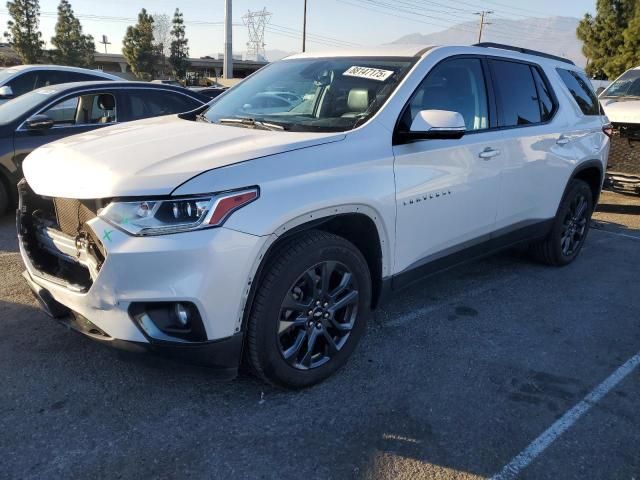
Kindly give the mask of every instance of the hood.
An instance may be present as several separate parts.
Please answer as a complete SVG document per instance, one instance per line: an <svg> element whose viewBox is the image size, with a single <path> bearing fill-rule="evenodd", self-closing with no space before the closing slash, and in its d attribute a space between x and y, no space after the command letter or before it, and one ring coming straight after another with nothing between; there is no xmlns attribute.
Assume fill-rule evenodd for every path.
<svg viewBox="0 0 640 480"><path fill-rule="evenodd" d="M106 198L120 196L169 195L176 187L202 172L257 158L345 139L345 133L304 133L260 130L190 121L173 116L149 119L96 130L63 139L38 148L26 158L23 164L23 172L31 188L40 195L81 199ZM247 183L254 183L257 179L247 179Z"/></svg>
<svg viewBox="0 0 640 480"><path fill-rule="evenodd" d="M636 123L640 124L640 99L626 99L624 97L620 98L601 99L600 100L606 115L611 122L618 123Z"/></svg>

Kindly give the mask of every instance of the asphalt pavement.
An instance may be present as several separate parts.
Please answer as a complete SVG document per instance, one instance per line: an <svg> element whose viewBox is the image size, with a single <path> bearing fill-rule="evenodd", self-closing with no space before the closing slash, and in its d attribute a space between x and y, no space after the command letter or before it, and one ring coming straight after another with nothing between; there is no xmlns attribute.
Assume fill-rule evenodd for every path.
<svg viewBox="0 0 640 480"><path fill-rule="evenodd" d="M280 391L264 385L246 373L231 382L215 382L208 371L151 357L121 354L65 329L40 312L20 274L22 270L11 216L0 221L0 479L204 478L345 479L487 478L515 465L514 476L530 479L640 479L640 368L627 367L640 351L640 198L605 193L581 258L566 268L551 268L535 263L517 249L440 274L401 292L373 317L366 335L347 366L323 384L301 392Z"/></svg>

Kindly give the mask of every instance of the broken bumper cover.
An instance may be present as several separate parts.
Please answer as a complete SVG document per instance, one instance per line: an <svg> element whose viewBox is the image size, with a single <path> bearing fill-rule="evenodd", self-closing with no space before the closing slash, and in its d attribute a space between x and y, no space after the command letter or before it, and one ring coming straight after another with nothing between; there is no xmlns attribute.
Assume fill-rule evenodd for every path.
<svg viewBox="0 0 640 480"><path fill-rule="evenodd" d="M215 369L217 378L230 379L237 377L243 346L243 336L241 332L224 339L189 344L151 341L134 341L118 339L110 336L88 319L56 301L48 291L36 283L26 270L23 275L32 292L45 312L61 324L98 342L116 349L134 353L148 353L155 354L196 365Z"/></svg>

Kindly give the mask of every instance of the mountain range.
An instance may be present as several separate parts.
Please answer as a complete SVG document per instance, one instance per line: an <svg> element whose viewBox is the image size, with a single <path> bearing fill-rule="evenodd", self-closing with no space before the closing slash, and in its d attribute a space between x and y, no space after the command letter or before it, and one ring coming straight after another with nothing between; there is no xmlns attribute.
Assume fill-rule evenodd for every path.
<svg viewBox="0 0 640 480"><path fill-rule="evenodd" d="M569 17L550 17L548 18L528 18L520 20L514 20L499 18L489 18L490 24L484 27L482 41L507 44L542 51L571 59L578 65L585 67L586 60L582 53L582 43L576 36L576 29L580 19ZM477 43L478 39L479 22L466 22L454 26L442 31L428 34L410 33L390 43L395 44L413 44L436 45L450 44L465 45Z"/></svg>

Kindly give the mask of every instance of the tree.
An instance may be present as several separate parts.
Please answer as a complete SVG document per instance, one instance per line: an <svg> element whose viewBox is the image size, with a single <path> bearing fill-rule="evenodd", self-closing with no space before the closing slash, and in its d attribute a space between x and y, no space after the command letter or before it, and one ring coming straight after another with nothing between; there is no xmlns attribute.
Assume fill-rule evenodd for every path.
<svg viewBox="0 0 640 480"><path fill-rule="evenodd" d="M153 30L154 40L154 45L156 50L156 54L160 57L160 62L162 66L162 72L164 75L166 68L166 57L170 55L171 29L171 20L169 16L165 14L153 14L154 26Z"/></svg>
<svg viewBox="0 0 640 480"><path fill-rule="evenodd" d="M601 79L614 78L625 70L624 50L625 38L625 32L636 10L636 0L597 0L595 17L587 14L580 23L577 30L577 37L583 41L583 53L588 58L587 73L592 77Z"/></svg>
<svg viewBox="0 0 640 480"><path fill-rule="evenodd" d="M51 52L52 60L57 64L84 67L88 67L94 64L95 43L92 36L83 34L81 25L79 21L75 16L72 8L68 0L61 0L58 9L58 17L55 29L55 35L51 40L52 45L57 49Z"/></svg>
<svg viewBox="0 0 640 480"><path fill-rule="evenodd" d="M39 29L39 21L40 9L38 0L16 0L7 2L7 6L8 12L11 18L7 23L8 31L3 34L14 51L19 55L23 63L30 64L36 63L41 56L44 43L41 39L42 35Z"/></svg>
<svg viewBox="0 0 640 480"><path fill-rule="evenodd" d="M636 66L640 65L640 1L638 1L635 7L633 16L629 22L627 27L623 34L624 40L621 56L621 65L623 71Z"/></svg>
<svg viewBox="0 0 640 480"><path fill-rule="evenodd" d="M134 74L138 78L148 80L153 77L156 56L154 48L154 44L153 27L154 21L151 15L143 8L138 16L138 21L136 25L128 27L123 42L123 54Z"/></svg>
<svg viewBox="0 0 640 480"><path fill-rule="evenodd" d="M190 65L188 60L189 54L188 41L185 36L185 29L183 15L177 8L173 18L173 27L171 31L171 35L172 39L170 49L170 61L176 78L183 79L186 77L186 73Z"/></svg>

